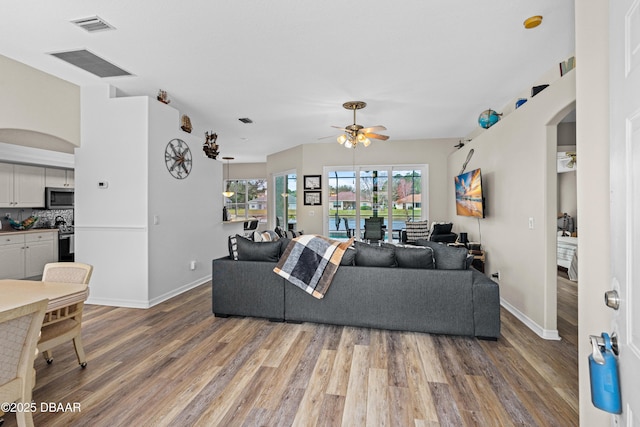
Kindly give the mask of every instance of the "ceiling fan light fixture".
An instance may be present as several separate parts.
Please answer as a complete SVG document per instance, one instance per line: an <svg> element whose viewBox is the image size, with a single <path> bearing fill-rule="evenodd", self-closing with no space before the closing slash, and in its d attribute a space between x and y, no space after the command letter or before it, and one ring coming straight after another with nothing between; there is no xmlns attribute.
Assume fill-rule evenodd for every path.
<svg viewBox="0 0 640 427"><path fill-rule="evenodd" d="M368 147L371 143L370 138L382 140L388 140L388 136L375 133L380 130L386 130L385 126L377 125L379 126L365 127L357 124L356 117L356 111L366 107L366 103L362 101L350 101L343 104L343 108L353 111L353 124L349 125L345 127L333 126L332 127L340 129L346 133L337 136L337 142L347 148L356 148L360 144L365 147Z"/></svg>

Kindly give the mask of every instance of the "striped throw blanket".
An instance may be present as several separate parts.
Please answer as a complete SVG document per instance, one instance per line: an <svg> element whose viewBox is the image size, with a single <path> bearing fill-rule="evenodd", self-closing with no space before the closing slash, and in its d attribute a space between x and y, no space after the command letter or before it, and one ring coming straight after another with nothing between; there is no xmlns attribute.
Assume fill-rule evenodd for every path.
<svg viewBox="0 0 640 427"><path fill-rule="evenodd" d="M290 242L275 268L274 272L318 299L323 298L329 287L346 249L353 243L353 238L345 242L336 241L319 235L308 234L296 237Z"/></svg>

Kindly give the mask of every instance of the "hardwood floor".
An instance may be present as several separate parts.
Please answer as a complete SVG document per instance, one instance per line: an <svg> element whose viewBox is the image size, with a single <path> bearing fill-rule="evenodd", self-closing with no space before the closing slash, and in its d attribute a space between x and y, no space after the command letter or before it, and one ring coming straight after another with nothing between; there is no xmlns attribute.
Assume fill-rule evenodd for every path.
<svg viewBox="0 0 640 427"><path fill-rule="evenodd" d="M82 337L89 364L85 370L78 367L71 343L53 350L55 362L48 366L41 356L36 360L37 382L33 397L39 411L34 415L35 426L288 426L292 425L311 426L438 426L578 426L577 331L577 284L559 278L559 328L562 341L544 341L503 309L501 338L496 342L459 337L321 325L275 323L253 318L216 318L212 315L209 283L147 310L86 305ZM68 410L78 402L82 411L40 411L49 402ZM7 414L5 426L15 426L15 415Z"/></svg>

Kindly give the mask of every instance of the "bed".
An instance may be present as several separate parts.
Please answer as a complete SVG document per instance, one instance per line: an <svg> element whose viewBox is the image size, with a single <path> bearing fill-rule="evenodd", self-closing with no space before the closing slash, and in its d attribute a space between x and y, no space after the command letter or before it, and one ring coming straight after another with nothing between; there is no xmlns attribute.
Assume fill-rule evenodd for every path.
<svg viewBox="0 0 640 427"><path fill-rule="evenodd" d="M578 281L578 275L577 267L578 257L578 238L570 236L557 236L557 265L566 268L568 271L569 279L573 281Z"/></svg>

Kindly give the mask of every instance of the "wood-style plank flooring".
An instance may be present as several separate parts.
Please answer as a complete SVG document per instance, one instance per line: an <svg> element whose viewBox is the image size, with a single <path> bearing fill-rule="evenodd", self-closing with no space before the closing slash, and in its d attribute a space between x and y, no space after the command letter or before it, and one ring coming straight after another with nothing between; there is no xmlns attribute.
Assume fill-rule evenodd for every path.
<svg viewBox="0 0 640 427"><path fill-rule="evenodd" d="M53 350L55 361L50 366L39 356L36 362L37 382L33 397L39 410L34 416L35 426L363 426L578 426L577 321L577 284L559 277L558 325L562 341L546 341L537 336L506 311L502 310L502 335L496 343L472 338L377 330L326 325L273 323L255 318L215 318L211 313L210 284L204 285L147 310L92 306L85 307L83 338L89 366L82 370L77 364L71 342ZM81 412L40 412L41 405L51 402L66 410L79 402ZM15 416L7 413L5 427L15 426Z"/></svg>

